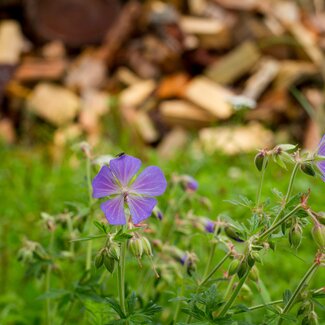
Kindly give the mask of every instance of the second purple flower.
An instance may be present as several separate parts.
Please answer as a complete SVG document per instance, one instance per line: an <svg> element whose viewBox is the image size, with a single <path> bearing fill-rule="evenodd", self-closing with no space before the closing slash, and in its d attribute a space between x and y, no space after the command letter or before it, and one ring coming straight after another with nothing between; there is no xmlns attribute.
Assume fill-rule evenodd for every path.
<svg viewBox="0 0 325 325"><path fill-rule="evenodd" d="M151 215L153 209L157 202L154 196L162 195L165 191L167 186L167 182L161 169L155 166L150 166L146 168L134 179L134 177L141 167L141 161L134 157L128 155L124 155L111 160L109 166L103 166L93 180L92 184L93 190L93 198L111 197L109 200L102 203L101 208L110 224L115 225L122 225L127 223L124 207L127 206L130 212L133 223L137 224Z"/></svg>

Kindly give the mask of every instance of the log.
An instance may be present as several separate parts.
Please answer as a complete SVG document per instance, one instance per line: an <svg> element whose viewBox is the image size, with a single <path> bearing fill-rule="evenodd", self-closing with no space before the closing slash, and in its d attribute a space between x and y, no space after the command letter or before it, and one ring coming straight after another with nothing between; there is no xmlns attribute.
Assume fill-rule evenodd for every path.
<svg viewBox="0 0 325 325"><path fill-rule="evenodd" d="M207 68L205 72L205 75L214 81L221 84L230 84L237 80L245 74L250 71L253 66L257 63L261 55L259 50L254 43L247 41L237 47L221 59Z"/></svg>
<svg viewBox="0 0 325 325"><path fill-rule="evenodd" d="M233 96L232 92L220 85L204 77L196 77L189 83L185 91L184 97L198 106L202 108L219 119L225 119L229 118L233 114L233 110L230 104L229 105L228 99Z"/></svg>

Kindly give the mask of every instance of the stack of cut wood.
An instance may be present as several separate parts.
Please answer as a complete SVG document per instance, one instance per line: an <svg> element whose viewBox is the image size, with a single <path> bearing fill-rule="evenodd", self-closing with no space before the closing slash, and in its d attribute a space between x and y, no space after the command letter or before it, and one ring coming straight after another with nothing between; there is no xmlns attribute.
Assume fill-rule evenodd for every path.
<svg viewBox="0 0 325 325"><path fill-rule="evenodd" d="M85 134L91 142L99 142L103 135L110 136L113 131L107 130L106 124L123 132L123 127L144 144L157 145L162 156L170 156L186 144L188 129L197 129L199 142L208 153L219 149L231 154L271 146L274 142L294 139L304 142L307 147L314 147L324 129L325 25L325 5L322 1L300 2L293 0L202 0L154 1L83 0L45 1L27 0L22 4L9 1L2 9L4 17L0 23L0 136L8 142L19 141L17 127L21 136L27 137L35 124L50 124L54 140L63 145L72 138ZM64 23L60 23L61 15L65 15ZM25 21L18 20L22 12ZM73 25L66 24L70 17Z"/></svg>

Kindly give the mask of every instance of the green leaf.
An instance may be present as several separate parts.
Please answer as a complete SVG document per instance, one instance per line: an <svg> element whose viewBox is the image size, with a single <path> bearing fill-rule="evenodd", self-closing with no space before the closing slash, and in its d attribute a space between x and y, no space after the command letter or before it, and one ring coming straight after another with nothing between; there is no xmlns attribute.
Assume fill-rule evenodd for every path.
<svg viewBox="0 0 325 325"><path fill-rule="evenodd" d="M91 235L87 237L79 238L71 240L73 242L79 242L92 240L106 237L106 233L105 235L101 234L103 235Z"/></svg>
<svg viewBox="0 0 325 325"><path fill-rule="evenodd" d="M106 301L111 307L120 317L120 318L125 319L126 317L126 316L123 312L119 304L114 298L110 298L106 297Z"/></svg>
<svg viewBox="0 0 325 325"><path fill-rule="evenodd" d="M292 295L292 292L288 289L286 289L283 294L283 301L285 305L287 304L290 299Z"/></svg>

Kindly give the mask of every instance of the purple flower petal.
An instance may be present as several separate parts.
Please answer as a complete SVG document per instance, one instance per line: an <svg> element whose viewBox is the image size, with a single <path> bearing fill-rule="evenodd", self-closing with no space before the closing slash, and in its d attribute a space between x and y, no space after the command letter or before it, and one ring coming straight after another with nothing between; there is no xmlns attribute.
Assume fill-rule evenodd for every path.
<svg viewBox="0 0 325 325"><path fill-rule="evenodd" d="M130 190L135 193L143 195L154 196L162 195L165 191L167 186L167 182L161 169L155 166L150 166L145 168L141 174L137 177L133 184L130 185Z"/></svg>
<svg viewBox="0 0 325 325"><path fill-rule="evenodd" d="M123 195L121 195L102 203L100 206L106 217L109 223L113 225L121 225L126 224L126 220L124 210L124 199Z"/></svg>
<svg viewBox="0 0 325 325"><path fill-rule="evenodd" d="M122 155L122 156L114 159L110 161L110 168L115 176L120 182L122 186L127 186L132 177L137 173L141 166L141 161L138 159L128 155Z"/></svg>
<svg viewBox="0 0 325 325"><path fill-rule="evenodd" d="M113 174L108 166L103 166L95 177L92 182L93 193L93 197L96 198L100 198L114 194L116 194L119 192L119 188L117 184Z"/></svg>
<svg viewBox="0 0 325 325"><path fill-rule="evenodd" d="M322 175L322 178L325 182L325 161L320 161L322 162L317 163L317 167L318 167Z"/></svg>
<svg viewBox="0 0 325 325"><path fill-rule="evenodd" d="M131 194L131 195L128 196L128 201L127 201L133 223L136 224L140 223L143 220L149 217L151 214L155 205L157 204L157 200L154 198L145 197L137 196Z"/></svg>
<svg viewBox="0 0 325 325"><path fill-rule="evenodd" d="M325 135L324 135L321 140L320 143L318 153L320 155L325 156Z"/></svg>

